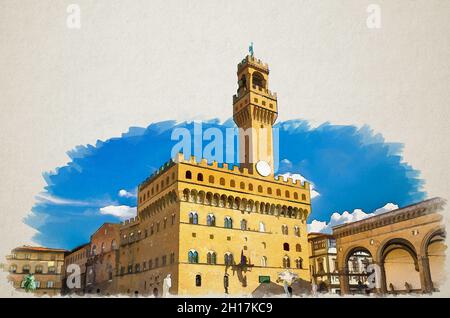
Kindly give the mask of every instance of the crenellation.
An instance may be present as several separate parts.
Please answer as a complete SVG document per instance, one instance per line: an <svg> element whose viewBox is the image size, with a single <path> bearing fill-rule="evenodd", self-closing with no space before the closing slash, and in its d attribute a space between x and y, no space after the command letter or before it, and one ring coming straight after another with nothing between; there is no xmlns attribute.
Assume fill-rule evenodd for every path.
<svg viewBox="0 0 450 318"><path fill-rule="evenodd" d="M209 165L213 168L218 168L218 162L216 161L212 161L211 165Z"/></svg>

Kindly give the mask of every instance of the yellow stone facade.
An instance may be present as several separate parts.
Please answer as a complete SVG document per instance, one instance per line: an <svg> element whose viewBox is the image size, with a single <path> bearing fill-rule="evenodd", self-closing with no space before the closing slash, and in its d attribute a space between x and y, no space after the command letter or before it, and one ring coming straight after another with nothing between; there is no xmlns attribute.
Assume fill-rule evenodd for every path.
<svg viewBox="0 0 450 318"><path fill-rule="evenodd" d="M277 116L276 95L268 90L268 65L248 55L238 66L238 91L233 100L233 112L237 127L253 129L248 138L240 135L240 158L247 158L241 165L232 167L198 158L185 158L182 154L167 163L138 187L138 216L123 223L120 230L120 246L116 280L117 292L135 294L149 294L162 295L164 278L170 273L172 285L169 293L181 295L222 295L227 292L232 295L251 294L264 280L277 281L280 273L288 271L309 282L310 278L306 220L311 211L310 183L275 177L273 171L274 162L273 157L272 126ZM254 165L262 159L272 168L267 176L260 175ZM267 143L263 148L261 142Z"/></svg>

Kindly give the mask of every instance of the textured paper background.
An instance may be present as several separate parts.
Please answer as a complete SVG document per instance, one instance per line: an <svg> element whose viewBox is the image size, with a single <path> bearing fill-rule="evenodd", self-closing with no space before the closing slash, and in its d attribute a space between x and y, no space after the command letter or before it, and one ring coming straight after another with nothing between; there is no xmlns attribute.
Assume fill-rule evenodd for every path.
<svg viewBox="0 0 450 318"><path fill-rule="evenodd" d="M249 42L254 42L256 56L269 63L271 69L270 88L279 95L280 119L303 118L317 124L327 121L337 124L369 125L389 141L405 143L404 159L421 171L429 197L440 196L449 198L450 113L450 0L335 1L100 1L0 0L0 165L1 190L0 255L5 255L13 246L31 242L32 230L21 223L22 219L31 209L35 196L45 185L41 173L67 163L66 151L76 146L119 135L131 126L146 126L152 122L166 119L225 118L231 117L231 97L236 89L236 64L246 55ZM380 29L366 28L367 6L377 2L381 8L382 25ZM81 30L66 28L67 7L72 2L81 6Z"/></svg>

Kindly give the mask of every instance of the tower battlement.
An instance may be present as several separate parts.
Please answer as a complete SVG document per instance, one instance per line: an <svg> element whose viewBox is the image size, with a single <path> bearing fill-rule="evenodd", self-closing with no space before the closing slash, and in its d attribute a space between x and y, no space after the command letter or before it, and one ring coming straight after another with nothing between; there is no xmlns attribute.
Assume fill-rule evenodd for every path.
<svg viewBox="0 0 450 318"><path fill-rule="evenodd" d="M256 91L258 91L265 94L269 98L275 100L277 99L277 93L263 87L252 85L252 88ZM235 103L249 92L243 90L238 93L233 95L233 104L235 104Z"/></svg>
<svg viewBox="0 0 450 318"><path fill-rule="evenodd" d="M264 72L269 73L269 68L268 64L261 61L261 60L249 55L248 55L238 64L237 69L238 74L243 68L247 66L251 66L255 68L259 69Z"/></svg>
<svg viewBox="0 0 450 318"><path fill-rule="evenodd" d="M160 175L174 165L176 163L171 159L161 165L159 169L153 173L142 182L139 184L138 189L139 190L146 187L149 184Z"/></svg>
<svg viewBox="0 0 450 318"><path fill-rule="evenodd" d="M229 164L225 163L219 163L216 161L208 162L207 159L203 158L199 161L195 156L191 156L187 160L182 153L178 153L174 161L176 163L186 163L200 167L203 167L229 173L233 173L237 176L245 176L252 177L260 179L269 180L277 183L281 185L285 185L294 186L303 189L310 189L310 184L306 181L302 183L300 180L296 180L289 177L285 179L281 175L273 176L263 177L253 173L249 169L244 167L242 168L237 165L230 166Z"/></svg>

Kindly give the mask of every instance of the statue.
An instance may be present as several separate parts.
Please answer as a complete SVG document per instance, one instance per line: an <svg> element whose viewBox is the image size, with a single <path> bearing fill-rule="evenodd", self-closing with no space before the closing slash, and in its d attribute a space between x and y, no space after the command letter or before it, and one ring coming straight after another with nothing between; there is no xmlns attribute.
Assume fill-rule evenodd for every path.
<svg viewBox="0 0 450 318"><path fill-rule="evenodd" d="M171 280L171 274L168 274L163 280L163 297L167 297L165 296L169 295L169 289L170 289L172 285Z"/></svg>
<svg viewBox="0 0 450 318"><path fill-rule="evenodd" d="M411 285L407 282L405 282L405 289L407 293L410 293L412 288Z"/></svg>
<svg viewBox="0 0 450 318"><path fill-rule="evenodd" d="M254 56L254 52L253 43L252 41L249 47L249 52L252 58Z"/></svg>
<svg viewBox="0 0 450 318"><path fill-rule="evenodd" d="M395 288L393 284L391 283L390 282L389 287L390 291L394 294L395 292Z"/></svg>
<svg viewBox="0 0 450 318"><path fill-rule="evenodd" d="M314 280L312 282L312 287L311 285L312 289L312 295L315 296L317 295L317 286Z"/></svg>
<svg viewBox="0 0 450 318"><path fill-rule="evenodd" d="M33 291L36 289L36 284L35 279L33 274L28 274L27 276L26 274L24 281L23 286L26 292Z"/></svg>

